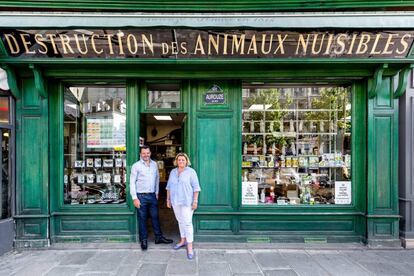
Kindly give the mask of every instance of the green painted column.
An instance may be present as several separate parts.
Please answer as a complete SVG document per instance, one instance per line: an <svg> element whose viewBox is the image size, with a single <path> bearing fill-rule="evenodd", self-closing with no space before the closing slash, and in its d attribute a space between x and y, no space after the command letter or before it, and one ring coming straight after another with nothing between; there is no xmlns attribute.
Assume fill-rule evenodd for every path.
<svg viewBox="0 0 414 276"><path fill-rule="evenodd" d="M368 172L367 195L367 231L368 245L373 246L400 246L399 232L398 191L398 100L393 100L393 87L392 78L388 77L382 79L382 83L374 97L368 100Z"/></svg>
<svg viewBox="0 0 414 276"><path fill-rule="evenodd" d="M43 247L49 245L49 208L48 183L48 98L43 98L39 95L39 91L36 87L35 82L33 78L24 78L20 80L21 88L21 98L16 100L16 217L16 247Z"/></svg>

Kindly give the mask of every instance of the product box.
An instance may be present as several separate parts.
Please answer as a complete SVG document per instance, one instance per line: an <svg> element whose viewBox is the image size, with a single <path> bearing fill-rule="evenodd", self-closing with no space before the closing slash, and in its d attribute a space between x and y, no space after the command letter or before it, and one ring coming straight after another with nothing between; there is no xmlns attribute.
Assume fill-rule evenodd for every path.
<svg viewBox="0 0 414 276"><path fill-rule="evenodd" d="M163 169L159 169L160 182L161 181L165 181L163 182L167 181L166 171L163 167Z"/></svg>

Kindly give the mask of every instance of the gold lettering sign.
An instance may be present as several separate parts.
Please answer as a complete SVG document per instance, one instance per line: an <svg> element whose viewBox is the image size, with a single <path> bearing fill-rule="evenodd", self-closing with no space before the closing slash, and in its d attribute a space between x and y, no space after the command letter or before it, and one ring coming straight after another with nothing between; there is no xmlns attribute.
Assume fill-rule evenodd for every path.
<svg viewBox="0 0 414 276"><path fill-rule="evenodd" d="M27 58L155 58L183 59L200 58L216 59L221 58L229 59L234 58L267 59L290 58L406 58L414 39L414 31L324 31L306 32L274 30L210 30L178 29L136 29L114 30L93 29L89 30L28 30L15 29L0 31L0 38L10 57Z"/></svg>

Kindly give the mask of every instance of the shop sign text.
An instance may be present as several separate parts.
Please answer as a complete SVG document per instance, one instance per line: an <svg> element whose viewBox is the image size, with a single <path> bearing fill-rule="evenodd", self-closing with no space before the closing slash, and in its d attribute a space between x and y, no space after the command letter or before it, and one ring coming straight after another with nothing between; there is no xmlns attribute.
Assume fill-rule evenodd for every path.
<svg viewBox="0 0 414 276"><path fill-rule="evenodd" d="M226 30L162 29L136 29L114 30L103 29L49 30L30 30L14 29L0 31L1 40L8 54L13 57L34 58L153 58L180 59L203 58L213 59L218 58L258 59L265 58L271 59L280 58L403 58L407 56L414 39L414 31L292 31L270 30Z"/></svg>

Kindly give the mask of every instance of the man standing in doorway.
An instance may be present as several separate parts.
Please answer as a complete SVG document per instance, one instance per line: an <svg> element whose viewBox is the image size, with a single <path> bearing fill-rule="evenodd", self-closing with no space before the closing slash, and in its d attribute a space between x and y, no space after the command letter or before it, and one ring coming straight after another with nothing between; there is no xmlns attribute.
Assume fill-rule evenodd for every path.
<svg viewBox="0 0 414 276"><path fill-rule="evenodd" d="M165 238L162 234L160 226L158 210L159 178L159 174L157 164L156 162L150 159L151 154L149 146L143 146L140 150L140 160L132 165L130 177L130 192L134 205L137 209L137 215L139 223L139 238L142 250L146 250L148 246L148 233L147 224L148 214L150 215L155 236L155 244L169 244L173 242L173 240Z"/></svg>

